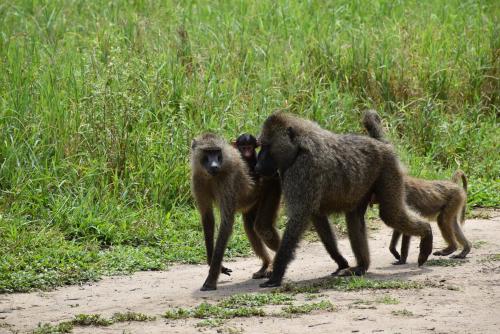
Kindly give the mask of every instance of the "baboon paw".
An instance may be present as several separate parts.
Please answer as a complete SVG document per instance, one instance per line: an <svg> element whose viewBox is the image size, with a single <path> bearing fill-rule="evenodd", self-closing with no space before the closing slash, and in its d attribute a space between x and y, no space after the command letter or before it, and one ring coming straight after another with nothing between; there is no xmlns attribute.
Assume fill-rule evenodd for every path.
<svg viewBox="0 0 500 334"><path fill-rule="evenodd" d="M451 254L457 249L442 249L444 250L440 250L433 253L433 255L440 256L446 256Z"/></svg>
<svg viewBox="0 0 500 334"><path fill-rule="evenodd" d="M212 291L217 289L216 285L212 285L212 284L205 283L200 290L201 291Z"/></svg>
<svg viewBox="0 0 500 334"><path fill-rule="evenodd" d="M406 264L406 260L399 259L399 260L392 263L394 265L402 265Z"/></svg>
<svg viewBox="0 0 500 334"><path fill-rule="evenodd" d="M449 258L458 259L465 259L467 254L458 253L460 254L453 255Z"/></svg>
<svg viewBox="0 0 500 334"><path fill-rule="evenodd" d="M259 286L262 288L277 287L279 287L281 284L281 282L277 281L269 280L265 282L260 284Z"/></svg>
<svg viewBox="0 0 500 334"><path fill-rule="evenodd" d="M232 269L224 267L223 265L221 268L221 273L226 275L231 276L232 270Z"/></svg>
<svg viewBox="0 0 500 334"><path fill-rule="evenodd" d="M338 274L338 276L343 277L357 276L361 276L365 274L366 272L366 270L364 268L360 267L349 267L351 268L342 269Z"/></svg>
<svg viewBox="0 0 500 334"><path fill-rule="evenodd" d="M272 272L273 271L265 270L259 270L259 271L254 273L252 276L253 279L257 279L268 278L271 276Z"/></svg>

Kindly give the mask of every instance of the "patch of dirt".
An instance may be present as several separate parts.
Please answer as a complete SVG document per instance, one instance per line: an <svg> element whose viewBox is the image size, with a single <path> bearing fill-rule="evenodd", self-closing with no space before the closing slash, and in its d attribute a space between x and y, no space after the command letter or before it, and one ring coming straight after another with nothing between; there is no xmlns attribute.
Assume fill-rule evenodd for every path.
<svg viewBox="0 0 500 334"><path fill-rule="evenodd" d="M134 311L157 316L157 320L149 322L131 322L117 323L109 327L75 327L73 333L258 333L323 333L335 331L345 333L498 333L500 326L500 239L500 211L494 211L488 219L471 219L464 224L464 232L474 246L465 263L454 266L417 266L418 242L413 240L408 264L396 267L391 264L394 260L388 250L391 230L384 226L370 234L371 266L366 278L379 279L397 279L435 282L437 287L427 287L420 290L368 290L352 292L321 291L321 297L313 301L328 300L338 307L336 312L319 311L290 318L270 317L239 318L226 321L220 328L196 327L199 320L168 320L160 317L169 307L189 307L237 293L266 291L257 286L263 280L254 280L249 277L260 267L257 258L242 258L225 264L233 270L232 277L221 275L217 292L199 292L208 271L207 265L177 265L167 271L155 272L140 272L130 276L110 277L93 284L60 288L54 291L20 294L0 295L0 333L29 332L36 328L38 323L55 323L72 319L74 315L96 313L109 317L116 312ZM320 244L303 242L286 275L286 282L302 282L329 276L337 267ZM351 265L355 263L348 240L340 239L339 246ZM444 244L437 227L434 223L434 249L443 248ZM399 304L386 304L377 302L388 296L399 300Z"/></svg>

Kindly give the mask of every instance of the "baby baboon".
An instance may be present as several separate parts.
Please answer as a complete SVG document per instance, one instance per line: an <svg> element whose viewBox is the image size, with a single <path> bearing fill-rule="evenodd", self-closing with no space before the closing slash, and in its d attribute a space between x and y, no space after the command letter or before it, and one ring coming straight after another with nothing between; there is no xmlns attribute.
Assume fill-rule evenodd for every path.
<svg viewBox="0 0 500 334"><path fill-rule="evenodd" d="M253 135L246 133L239 135L236 140L232 142L232 145L237 148L243 158L247 164L249 168L250 174L253 180L257 180L257 176L255 172L255 166L257 161L257 157L256 148L258 147L257 140Z"/></svg>
<svg viewBox="0 0 500 334"><path fill-rule="evenodd" d="M463 171L459 170L454 173L452 181L438 180L433 181L420 179L405 175L404 178L406 201L409 207L421 215L431 220L437 220L442 235L448 246L442 250L434 252L434 255L446 256L457 250L457 241L461 244L463 248L462 252L451 257L458 258L465 258L470 251L471 247L470 242L466 239L460 226L464 223L465 217L467 182L467 179ZM380 118L374 110L368 110L364 116L363 123L370 136L379 140L385 141L383 129ZM403 235L401 250L401 254L397 253L396 246L402 233L394 229L390 245L390 250L397 260L394 264L402 264L406 263L409 248L410 236ZM458 184L462 180L463 187ZM460 224L457 222L460 218Z"/></svg>
<svg viewBox="0 0 500 334"><path fill-rule="evenodd" d="M191 166L192 170L191 179L192 192L201 216L204 231L207 256L207 261L210 266L209 274L201 290L215 290L219 272L230 274L231 270L222 266L222 259L233 227L235 212L242 212L246 232L255 252L263 261L262 267L253 277L264 277L267 273L271 260L264 246L263 241L271 248L275 250L279 247L279 236L275 227L275 223L281 192L278 179L278 188L273 182L254 182L251 177L247 166L241 157L239 151L214 134L206 133L194 139L191 146ZM221 219L215 250L213 245L214 231L214 220L213 207L215 203L219 208Z"/></svg>
<svg viewBox="0 0 500 334"><path fill-rule="evenodd" d="M404 192L403 177L398 160L390 146L365 136L349 135L337 135L321 128L316 123L283 113L274 113L264 123L260 137L261 148L256 167L257 172L268 174L278 169L282 180L282 184L288 219L282 241L274 260L273 271L269 280L260 287L270 287L280 285L287 266L291 259L301 236L308 226L310 219L313 223L328 222L327 216L333 212L346 212L348 233L353 251L357 261L357 266L344 270L343 274L363 275L369 267L369 255L364 215L372 194L376 194L380 201L380 216L386 224L407 234L421 236L419 262L420 266L426 261L432 250L432 231L430 225L407 209L403 197ZM322 231L317 229L321 236Z"/></svg>

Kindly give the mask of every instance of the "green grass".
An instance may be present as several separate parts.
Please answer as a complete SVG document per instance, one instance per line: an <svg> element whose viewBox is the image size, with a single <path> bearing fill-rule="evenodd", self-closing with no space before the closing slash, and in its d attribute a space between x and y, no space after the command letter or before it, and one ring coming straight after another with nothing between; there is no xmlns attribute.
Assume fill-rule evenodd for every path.
<svg viewBox="0 0 500 334"><path fill-rule="evenodd" d="M395 310L391 312L392 315L405 317L409 317L414 316L413 312L410 311L405 309L401 309L403 310Z"/></svg>
<svg viewBox="0 0 500 334"><path fill-rule="evenodd" d="M449 178L457 166L465 170L470 179L469 205L500 207L500 166L498 159L500 84L500 30L498 24L500 9L495 0L475 1L444 0L426 1L239 1L234 2L197 0L185 2L141 0L137 1L19 0L0 4L0 243L0 292L24 291L98 279L103 274L162 269L169 262L203 262L204 253L200 225L189 194L188 144L192 136L209 129L231 138L245 131L255 133L270 112L280 107L319 122L322 126L338 132L361 132L360 111L368 106L379 110L387 126L388 134L412 174L429 178ZM239 223L229 247L228 256L249 254L249 247Z"/></svg>
<svg viewBox="0 0 500 334"><path fill-rule="evenodd" d="M338 309L329 301L319 301L321 302L298 305L292 305L286 306L282 308L282 312L286 315L307 314L319 310L330 311L335 311Z"/></svg>
<svg viewBox="0 0 500 334"><path fill-rule="evenodd" d="M440 259L432 259L427 261L426 264L429 266L436 266L449 267L453 267L460 266L468 262L468 260L464 259L444 258Z"/></svg>
<svg viewBox="0 0 500 334"><path fill-rule="evenodd" d="M290 293L294 294L301 293L317 293L323 290L352 291L367 290L404 289L420 289L424 287L424 284L419 282L404 280L376 280L363 277L358 277L344 278L337 277L333 278L329 278L305 284L294 284L288 283L275 290L282 293Z"/></svg>
<svg viewBox="0 0 500 334"><path fill-rule="evenodd" d="M71 333L75 326L85 327L87 326L106 327L119 322L137 321L142 322L155 320L156 318L141 313L133 312L127 312L125 313L115 313L110 319L102 317L100 314L77 314L72 320L61 322L55 325L47 324L39 324L37 328L32 332L35 334L48 334Z"/></svg>

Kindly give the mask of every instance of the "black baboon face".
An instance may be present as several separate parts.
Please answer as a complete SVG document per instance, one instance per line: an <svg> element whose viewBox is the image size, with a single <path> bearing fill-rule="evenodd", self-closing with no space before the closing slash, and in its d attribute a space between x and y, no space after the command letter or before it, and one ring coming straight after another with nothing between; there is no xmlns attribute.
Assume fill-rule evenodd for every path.
<svg viewBox="0 0 500 334"><path fill-rule="evenodd" d="M255 168L255 173L265 176L270 176L274 175L277 171L278 167L270 153L270 149L269 145L261 146L260 152L257 157L257 162Z"/></svg>
<svg viewBox="0 0 500 334"><path fill-rule="evenodd" d="M223 157L221 149L217 148L213 148L215 149L207 149L203 150L203 153L201 159L201 163L204 168L209 174L213 176L217 174L220 170L222 166L223 161Z"/></svg>
<svg viewBox="0 0 500 334"><path fill-rule="evenodd" d="M241 154L244 159L249 160L255 158L256 152L257 151L255 151L258 146L256 138L253 135L249 134L242 134L236 139L235 144L236 148L240 151Z"/></svg>
<svg viewBox="0 0 500 334"><path fill-rule="evenodd" d="M265 125L260 138L261 148L257 159L256 172L262 175L267 176L273 175L278 170L284 170L291 166L296 158L300 147L296 144L295 139L296 135L292 128L277 128L267 129Z"/></svg>

